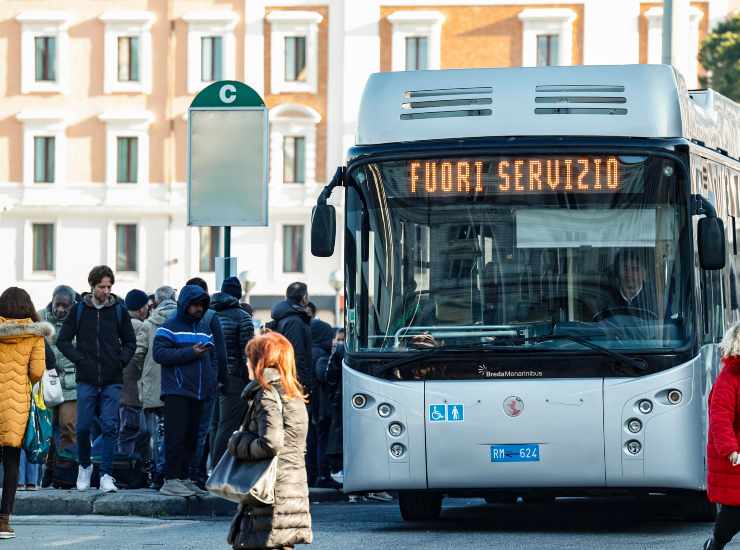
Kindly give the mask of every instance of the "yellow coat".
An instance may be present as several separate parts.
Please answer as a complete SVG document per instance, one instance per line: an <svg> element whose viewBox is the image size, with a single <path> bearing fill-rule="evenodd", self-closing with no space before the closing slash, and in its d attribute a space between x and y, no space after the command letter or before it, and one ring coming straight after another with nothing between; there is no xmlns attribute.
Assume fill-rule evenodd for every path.
<svg viewBox="0 0 740 550"><path fill-rule="evenodd" d="M0 446L21 447L27 424L30 404L29 382L34 383L40 380L45 369L45 351L44 338L53 335L54 331L52 324L44 322L34 322L30 319L7 319L0 316Z"/></svg>

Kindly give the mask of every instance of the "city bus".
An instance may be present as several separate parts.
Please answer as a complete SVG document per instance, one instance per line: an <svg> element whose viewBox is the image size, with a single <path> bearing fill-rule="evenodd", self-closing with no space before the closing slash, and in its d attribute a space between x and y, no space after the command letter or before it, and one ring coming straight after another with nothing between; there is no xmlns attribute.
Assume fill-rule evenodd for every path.
<svg viewBox="0 0 740 550"><path fill-rule="evenodd" d="M688 91L680 74L667 65L638 65L446 70L383 73L370 75L361 102L356 144L318 200L312 215L312 252L319 257L334 253L335 209L326 202L335 188L343 187L346 350L343 371L344 491L398 491L402 518L411 521L437 518L444 496L482 497L486 500L601 495L674 495L688 515L711 518L715 509L706 499L707 396L720 367L719 343L725 329L740 318L737 282L740 197L740 106L712 90Z"/></svg>

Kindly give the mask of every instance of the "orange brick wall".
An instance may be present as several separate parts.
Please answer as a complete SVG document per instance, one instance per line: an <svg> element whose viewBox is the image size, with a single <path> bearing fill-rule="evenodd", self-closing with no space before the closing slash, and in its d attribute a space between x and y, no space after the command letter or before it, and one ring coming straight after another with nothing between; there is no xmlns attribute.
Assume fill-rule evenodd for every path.
<svg viewBox="0 0 740 550"><path fill-rule="evenodd" d="M271 42L270 23L265 20L264 35L264 50L265 54L264 63L265 101L268 107L272 108L285 103L295 103L314 108L321 116L321 122L317 125L316 146L316 178L318 183L325 182L327 177L326 162L327 132L327 97L328 73L329 8L325 6L302 6L292 7L266 8L266 13L281 10L288 10L313 11L321 14L323 18L318 27L319 42L318 57L318 93L287 93L273 94L271 88Z"/></svg>
<svg viewBox="0 0 740 550"><path fill-rule="evenodd" d="M381 7L380 35L381 50L380 55L381 71L391 71L391 57L392 25L388 19L389 14L402 10L432 10L441 12L445 17L441 34L441 68L509 67L522 65L523 24L518 18L519 13L529 8L568 8L574 10L577 15L573 25L573 64L583 64L583 28L584 16L583 5L573 4L549 4L545 5L455 6L416 6L412 7L386 6Z"/></svg>
<svg viewBox="0 0 740 550"><path fill-rule="evenodd" d="M648 53L648 19L645 15L645 12L654 7L662 7L662 3L652 2L654 3L641 3L640 8L639 31L639 63L643 64L647 63ZM708 3L702 2L692 2L691 5L702 10L704 14L699 24L699 35L700 43L704 40L709 30L709 7ZM703 76L706 72L703 67L699 63L698 72L699 76Z"/></svg>

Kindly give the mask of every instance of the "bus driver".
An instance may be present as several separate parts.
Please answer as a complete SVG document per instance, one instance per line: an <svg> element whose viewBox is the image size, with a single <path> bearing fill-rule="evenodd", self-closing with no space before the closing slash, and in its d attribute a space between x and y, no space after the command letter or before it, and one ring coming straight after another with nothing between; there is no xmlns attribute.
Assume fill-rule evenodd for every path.
<svg viewBox="0 0 740 550"><path fill-rule="evenodd" d="M610 289L605 307L594 316L594 321L599 321L615 315L629 315L639 317L646 320L653 320L657 319L655 302L650 293L645 287L646 271L643 261L635 250L629 249L623 249L615 257L613 273L616 279L616 287Z"/></svg>

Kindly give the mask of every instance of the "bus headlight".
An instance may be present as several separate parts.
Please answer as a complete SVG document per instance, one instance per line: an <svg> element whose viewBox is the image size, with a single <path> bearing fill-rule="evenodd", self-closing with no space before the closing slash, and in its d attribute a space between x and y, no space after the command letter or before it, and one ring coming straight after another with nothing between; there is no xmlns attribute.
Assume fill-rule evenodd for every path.
<svg viewBox="0 0 740 550"><path fill-rule="evenodd" d="M405 452L405 448L402 444L398 443L394 443L390 448L391 455L395 458L399 458L402 457Z"/></svg>
<svg viewBox="0 0 740 550"><path fill-rule="evenodd" d="M642 423L639 419L635 418L631 418L633 419L628 420L627 425L628 430L632 433L637 433L641 431L642 427Z"/></svg>
<svg viewBox="0 0 740 550"><path fill-rule="evenodd" d="M403 426L401 423L397 422L393 422L389 425L388 430L389 434L394 437L398 437L402 435L403 431Z"/></svg>
<svg viewBox="0 0 740 550"><path fill-rule="evenodd" d="M627 442L626 447L627 451L632 455L636 455L640 453L641 449L641 444L639 441L635 440L631 440Z"/></svg>
<svg viewBox="0 0 740 550"><path fill-rule="evenodd" d="M643 414L648 414L652 412L653 408L653 403L648 399L643 399L638 402L637 406L639 411Z"/></svg>
<svg viewBox="0 0 740 550"><path fill-rule="evenodd" d="M355 408L360 409L364 408L367 404L367 396L359 393L352 396L352 404Z"/></svg>
<svg viewBox="0 0 740 550"><path fill-rule="evenodd" d="M666 393L666 398L671 405L675 405L679 404L682 400L682 392L677 389L671 389Z"/></svg>
<svg viewBox="0 0 740 550"><path fill-rule="evenodd" d="M390 416L391 415L393 411L393 407L390 405L386 403L381 403L378 407L377 409L378 413L382 418L386 418Z"/></svg>

